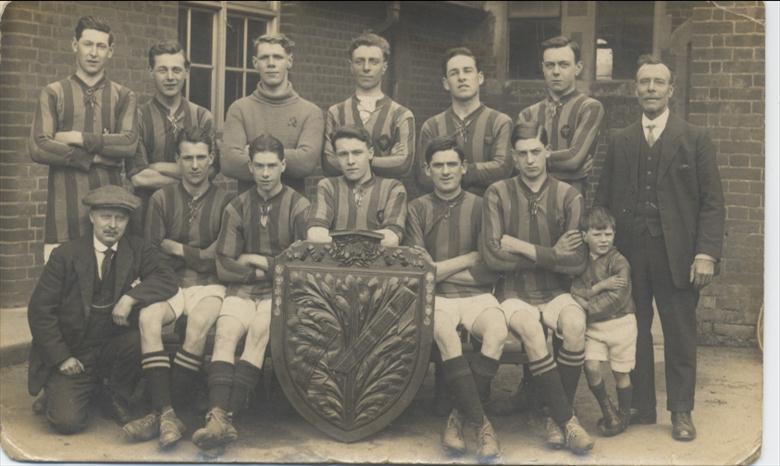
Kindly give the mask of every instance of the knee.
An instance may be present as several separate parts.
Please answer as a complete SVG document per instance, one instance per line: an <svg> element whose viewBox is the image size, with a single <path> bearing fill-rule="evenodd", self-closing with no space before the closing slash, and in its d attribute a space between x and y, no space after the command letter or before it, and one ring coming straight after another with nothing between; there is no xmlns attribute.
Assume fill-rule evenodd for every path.
<svg viewBox="0 0 780 466"><path fill-rule="evenodd" d="M434 330L433 334L435 342L440 346L443 345L450 345L456 342L459 344L460 340L455 326L448 319L440 318L434 319Z"/></svg>
<svg viewBox="0 0 780 466"><path fill-rule="evenodd" d="M508 334L508 330L504 314L499 308L491 308L490 309L486 309L480 317L480 324L484 329L482 337L483 343L498 345L503 345L507 338Z"/></svg>
<svg viewBox="0 0 780 466"><path fill-rule="evenodd" d="M154 304L142 309L139 314L139 329L142 334L155 333L161 332L162 326L162 318L164 309L165 303L156 303Z"/></svg>
<svg viewBox="0 0 780 466"><path fill-rule="evenodd" d="M253 344L258 344L263 345L267 343L269 339L269 323L261 319L255 319L251 324L248 331L247 340Z"/></svg>
<svg viewBox="0 0 780 466"><path fill-rule="evenodd" d="M187 316L187 327L186 332L188 336L193 335L205 335L212 327L216 319L216 317L207 312L200 312L196 313L192 313Z"/></svg>
<svg viewBox="0 0 780 466"><path fill-rule="evenodd" d="M510 326L516 332L524 339L533 338L539 336L543 337L543 333L539 319L539 311L535 307L528 305L524 305L520 306L516 306L511 315Z"/></svg>
<svg viewBox="0 0 780 466"><path fill-rule="evenodd" d="M564 339L575 338L581 338L584 336L586 328L586 317L584 312L580 308L570 307L563 310L560 315L559 322L559 329L564 338Z"/></svg>
<svg viewBox="0 0 780 466"><path fill-rule="evenodd" d="M77 433L84 430L86 428L88 421L87 413L80 410L78 411L53 409L49 408L47 412L47 419L51 427L60 434L69 435Z"/></svg>

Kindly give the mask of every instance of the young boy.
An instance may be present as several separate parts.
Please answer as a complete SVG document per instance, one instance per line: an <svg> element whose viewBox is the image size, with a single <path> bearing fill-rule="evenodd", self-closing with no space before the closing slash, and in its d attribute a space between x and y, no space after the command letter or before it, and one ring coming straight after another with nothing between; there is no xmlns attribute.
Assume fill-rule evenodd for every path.
<svg viewBox="0 0 780 466"><path fill-rule="evenodd" d="M587 214L584 239L589 249L589 259L585 272L574 280L571 291L572 296L587 311L587 324L585 350L585 371L589 386L601 408L604 417L598 421L598 427L603 436L614 436L624 431L629 423L632 392L632 387L629 372L634 369L637 333L634 302L632 298L629 263L614 246L615 220L604 207L595 207ZM616 381L619 412L615 408L606 390L600 370L601 361L609 361Z"/></svg>

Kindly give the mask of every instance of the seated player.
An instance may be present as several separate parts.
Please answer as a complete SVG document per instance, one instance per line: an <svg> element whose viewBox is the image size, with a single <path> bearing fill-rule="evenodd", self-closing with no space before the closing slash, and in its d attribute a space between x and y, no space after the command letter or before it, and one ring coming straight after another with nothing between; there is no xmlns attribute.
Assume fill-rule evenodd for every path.
<svg viewBox="0 0 780 466"><path fill-rule="evenodd" d="M520 175L492 184L486 192L480 253L489 267L504 274L495 288L510 329L519 335L528 354L532 378L542 394L551 416L546 425L548 444L556 448L566 446L579 455L593 448L593 441L579 423L571 408L583 362L586 321L585 312L567 291L570 287L569 275L579 274L585 269L587 253L581 239L575 248L566 247L569 236L578 235L583 206L582 196L571 186L547 176L546 160L549 154L546 132L542 126L535 122L516 125L511 136L514 151L513 158ZM553 330L564 340L557 364L548 350L542 324Z"/></svg>
<svg viewBox="0 0 780 466"><path fill-rule="evenodd" d="M170 268L161 261L155 248L140 238L125 235L131 213L140 206L141 200L117 185L107 185L88 192L82 201L88 208L92 231L88 235L64 243L55 249L44 267L28 306L28 317L32 338L29 360L28 385L31 394L35 395L44 387L46 391L45 413L48 423L60 434L72 434L87 428L91 401L101 388L110 400L116 418L126 417L128 402L141 375L141 353L138 329L127 320L134 309L157 305L177 293L176 279Z"/></svg>
<svg viewBox="0 0 780 466"><path fill-rule="evenodd" d="M177 409L186 406L195 378L200 371L207 335L218 316L226 288L219 282L216 271L215 251L222 213L230 198L226 191L210 182L209 174L214 161L212 136L209 128L190 126L178 133L176 162L182 180L158 190L151 197L145 223L145 238L158 247L177 272L180 288L178 293L164 304L141 311L139 320L142 340L143 358L142 362L155 412L125 425L124 430L129 440L144 441L159 436L159 445L164 448L170 446L181 438L184 427L173 409L172 399L177 401ZM176 354L171 368L169 357L163 346L162 327L174 321L183 314L187 316L186 334L182 347Z"/></svg>
<svg viewBox="0 0 780 466"><path fill-rule="evenodd" d="M632 397L632 388L629 372L634 369L637 335L637 325L635 315L635 306L632 296L630 265L626 259L614 246L615 220L604 207L594 207L587 215L585 223L585 241L589 249L589 258L586 271L574 280L571 290L572 297L587 311L587 325L585 347L585 372L589 385L601 408L603 417L597 424L603 436L617 435L625 430L629 422ZM607 393L601 373L601 364L604 360L609 362L616 380L619 412L615 408Z"/></svg>
<svg viewBox="0 0 780 466"><path fill-rule="evenodd" d="M317 188L317 197L312 207L308 223L307 240L322 243L331 242L330 231L362 229L374 231L383 235L382 244L386 246L397 246L403 238L407 210L405 189L401 181L374 176L371 166L374 151L370 134L363 128L346 126L336 130L331 139L342 176L321 179Z"/></svg>
<svg viewBox="0 0 780 466"><path fill-rule="evenodd" d="M227 444L237 439L237 432L232 424L232 419L245 405L260 376L268 342L271 317L271 300L274 257L303 237L309 203L302 195L280 181L286 167L284 147L281 141L269 135L261 135L252 141L248 149L252 155L249 167L255 181L255 187L240 194L225 209L216 251L218 277L229 286L218 318L213 355L208 371L208 381L210 409L206 416L206 425L193 434L192 441L205 452L217 452ZM246 335L243 351L239 361L235 364L235 354L238 343Z"/></svg>
<svg viewBox="0 0 780 466"><path fill-rule="evenodd" d="M442 437L442 446L448 453L458 455L466 452L462 424L464 417L468 426L477 432L478 446L477 455L481 461L489 461L500 456L500 449L496 435L483 410L482 402L488 398L491 382L497 372L502 351L507 335L506 321L492 290L496 276L486 270L478 251L478 240L482 224L482 198L461 188L461 180L466 171L465 156L455 140L446 136L432 139L425 152L426 174L434 183L434 192L416 199L409 204L406 245L423 247L431 254L436 266L436 302L434 320L434 338L442 356L445 380L455 398L457 408L452 410ZM462 353L461 343L457 330L459 324L482 341L481 352L472 360L471 368Z"/></svg>

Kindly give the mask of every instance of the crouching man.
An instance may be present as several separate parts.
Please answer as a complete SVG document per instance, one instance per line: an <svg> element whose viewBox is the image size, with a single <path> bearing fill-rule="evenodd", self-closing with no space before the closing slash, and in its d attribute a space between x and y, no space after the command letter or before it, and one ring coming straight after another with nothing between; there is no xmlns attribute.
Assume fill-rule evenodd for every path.
<svg viewBox="0 0 780 466"><path fill-rule="evenodd" d="M44 387L47 395L46 417L52 427L60 433L71 434L85 429L88 424L90 403L101 388L111 401L117 419L125 418L127 403L141 374L140 335L135 325L129 325L131 313L173 297L177 290L177 281L171 269L162 263L155 248L138 237L124 237L130 215L140 204L140 199L119 186L109 185L90 191L81 201L90 208L89 215L93 233L65 243L54 250L44 268L28 306L28 319L33 339L29 362L28 385L30 393L35 395Z"/></svg>

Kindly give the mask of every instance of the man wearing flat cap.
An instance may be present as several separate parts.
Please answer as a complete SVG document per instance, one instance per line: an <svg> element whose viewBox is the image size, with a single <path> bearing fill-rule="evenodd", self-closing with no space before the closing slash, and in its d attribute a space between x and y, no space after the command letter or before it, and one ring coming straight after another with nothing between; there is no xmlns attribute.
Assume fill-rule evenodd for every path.
<svg viewBox="0 0 780 466"><path fill-rule="evenodd" d="M119 186L107 185L89 192L82 201L88 208L93 233L64 243L54 250L44 268L28 305L28 319L33 339L29 362L28 389L32 395L37 395L43 387L46 391L46 418L58 433L69 434L83 430L87 426L90 401L101 391L110 400L114 415L121 421L126 415L127 402L141 374L139 333L136 325L129 325L131 313L136 313L138 309L158 304L172 297L177 292L177 281L171 269L160 260L156 248L139 238L124 236L130 215L140 204L140 199Z"/></svg>

